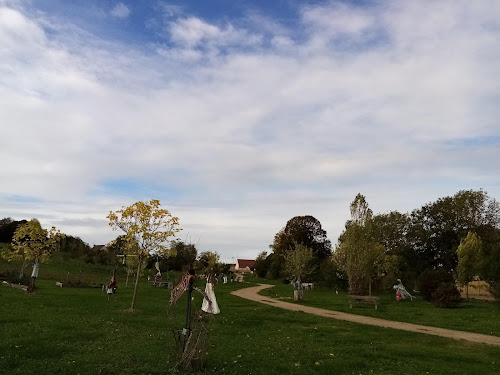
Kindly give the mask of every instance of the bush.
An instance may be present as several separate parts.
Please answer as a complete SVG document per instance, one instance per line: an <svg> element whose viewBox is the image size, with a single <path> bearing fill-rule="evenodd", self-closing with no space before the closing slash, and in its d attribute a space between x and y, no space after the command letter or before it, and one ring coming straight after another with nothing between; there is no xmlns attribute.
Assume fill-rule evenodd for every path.
<svg viewBox="0 0 500 375"><path fill-rule="evenodd" d="M426 269L420 276L418 280L418 284L420 293L424 299L424 300L431 301L433 300L432 294L436 291L441 284L446 283L450 283L454 284L454 278L450 273L443 269Z"/></svg>
<svg viewBox="0 0 500 375"><path fill-rule="evenodd" d="M446 282L439 285L439 287L432 293L432 297L433 301L438 307L443 308L456 308L461 301L461 296L459 291L455 283Z"/></svg>
<svg viewBox="0 0 500 375"><path fill-rule="evenodd" d="M30 274L24 274L22 278L19 278L19 271L7 270L6 271L0 272L0 279L8 282L14 284L29 285L31 280Z"/></svg>

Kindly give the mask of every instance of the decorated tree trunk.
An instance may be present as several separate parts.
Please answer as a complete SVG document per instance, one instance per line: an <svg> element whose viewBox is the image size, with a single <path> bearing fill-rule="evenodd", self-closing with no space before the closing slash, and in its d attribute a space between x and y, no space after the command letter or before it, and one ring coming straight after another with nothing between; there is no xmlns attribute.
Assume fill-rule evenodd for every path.
<svg viewBox="0 0 500 375"><path fill-rule="evenodd" d="M302 301L303 299L303 289L298 289L294 290L294 301Z"/></svg>

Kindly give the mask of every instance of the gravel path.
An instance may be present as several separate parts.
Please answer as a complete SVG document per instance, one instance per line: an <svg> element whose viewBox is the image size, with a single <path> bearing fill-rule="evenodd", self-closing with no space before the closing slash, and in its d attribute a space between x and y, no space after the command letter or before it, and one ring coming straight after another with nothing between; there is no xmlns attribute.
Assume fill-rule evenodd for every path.
<svg viewBox="0 0 500 375"><path fill-rule="evenodd" d="M291 303L259 295L258 292L263 289L272 287L274 285L262 284L258 286L237 290L230 293L234 295L250 300L259 302L268 305L293 311L299 311L324 317L347 321L362 324L389 328L402 330L433 335L479 343L483 343L493 345L500 346L500 337L468 332L458 331L403 322L392 321L376 318L329 310Z"/></svg>

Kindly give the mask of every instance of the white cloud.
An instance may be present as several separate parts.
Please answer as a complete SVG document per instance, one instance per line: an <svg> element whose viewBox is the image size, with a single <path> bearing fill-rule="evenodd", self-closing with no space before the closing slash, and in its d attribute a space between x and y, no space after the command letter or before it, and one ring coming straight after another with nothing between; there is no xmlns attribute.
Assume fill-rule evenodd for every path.
<svg viewBox="0 0 500 375"><path fill-rule="evenodd" d="M219 250L225 259L238 255L250 257L267 248L275 233L293 216L311 214L319 218L334 243L349 215L348 204L358 192L365 193L374 211L409 210L441 196L466 188L483 188L499 199L497 144L463 146L460 140L498 136L499 107L493 104L499 95L500 49L497 44L500 8L496 3L422 2L396 2L364 8L336 3L302 9L301 20L307 30L301 35L270 23L263 34L229 21L215 24L199 18L172 13L166 20L172 39L142 50L71 29L63 22L0 5L0 137L0 160L10 160L0 164L0 197L15 194L40 198L37 204L3 200L0 215L27 218L36 216L90 242L106 242L115 235L106 225L105 214L140 199L158 198L180 218L185 232L204 249ZM122 191L110 196L101 185L112 179L136 180L142 191Z"/></svg>
<svg viewBox="0 0 500 375"><path fill-rule="evenodd" d="M223 49L231 47L238 49L245 46L256 46L260 44L261 40L261 36L255 33L251 33L244 29L235 27L230 23L220 26L208 23L197 17L182 18L169 22L168 30L171 40L182 50L186 50L190 51L197 50L201 50L205 52L205 56L210 57L216 57Z"/></svg>
<svg viewBox="0 0 500 375"><path fill-rule="evenodd" d="M129 8L123 3L119 1L113 8L110 12L111 15L117 18L123 19L127 18L130 14L131 12Z"/></svg>

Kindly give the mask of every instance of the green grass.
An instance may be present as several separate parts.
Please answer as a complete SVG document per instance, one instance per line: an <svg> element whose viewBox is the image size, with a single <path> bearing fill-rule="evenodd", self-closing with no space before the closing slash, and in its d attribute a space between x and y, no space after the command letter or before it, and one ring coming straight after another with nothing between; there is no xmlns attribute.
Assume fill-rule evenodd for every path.
<svg viewBox="0 0 500 375"><path fill-rule="evenodd" d="M441 309L417 296L413 301L407 300L396 302L394 293L386 294L377 294L380 298L380 303L376 311L372 305L366 304L353 305L352 310L348 303L347 293L342 291L337 294L333 290L325 288L318 288L304 291L304 300L301 304L333 310L385 319L432 326L491 335L500 336L500 309L497 303L490 301L484 301L471 299L463 301L457 309ZM260 294L276 298L283 298L288 302L293 302L293 291L291 286L280 283L274 283L274 287L260 292ZM270 283L266 280L254 278L255 282Z"/></svg>
<svg viewBox="0 0 500 375"><path fill-rule="evenodd" d="M217 286L216 293L222 314L208 319L207 325L210 331L210 345L204 373L211 374L455 374L499 374L500 348L426 335L348 323L275 308L239 298L230 294L231 290L251 285L230 283ZM124 288L123 277L119 282L118 293L107 300L107 296L96 289L57 289L53 280L38 280L36 293L29 294L0 285L0 374L165 374L175 365L170 355L173 348L172 329L182 327L185 299L181 299L172 312L168 313L169 290L152 288L143 279L138 295L136 313L126 312L131 300L132 287ZM202 299L195 293L193 304L199 308ZM312 301L312 294L308 293L305 298Z"/></svg>

